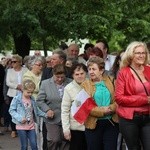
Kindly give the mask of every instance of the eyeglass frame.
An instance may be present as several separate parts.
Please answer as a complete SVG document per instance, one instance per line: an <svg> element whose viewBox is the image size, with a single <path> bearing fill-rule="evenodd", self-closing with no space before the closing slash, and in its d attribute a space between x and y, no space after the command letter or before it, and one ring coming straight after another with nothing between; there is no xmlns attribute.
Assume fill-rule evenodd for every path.
<svg viewBox="0 0 150 150"><path fill-rule="evenodd" d="M146 52L134 52L135 55L146 55L148 53Z"/></svg>

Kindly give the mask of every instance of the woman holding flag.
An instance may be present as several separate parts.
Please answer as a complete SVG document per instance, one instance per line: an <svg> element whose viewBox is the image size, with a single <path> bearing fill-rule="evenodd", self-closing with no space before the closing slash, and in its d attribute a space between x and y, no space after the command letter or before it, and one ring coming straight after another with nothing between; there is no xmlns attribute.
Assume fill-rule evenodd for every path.
<svg viewBox="0 0 150 150"><path fill-rule="evenodd" d="M87 143L88 150L116 150L117 148L117 141L119 130L118 131L117 117L115 114L116 107L116 103L114 101L114 90L113 79L110 77L104 74L105 63L104 63L103 59L96 56L97 57L94 57L90 58L87 64L89 76L90 79L87 80L82 83L82 85L88 94L93 98L95 102L98 107L96 107L92 109L86 121L85 122L85 127L86 127L85 131Z"/></svg>
<svg viewBox="0 0 150 150"><path fill-rule="evenodd" d="M82 121L82 118L78 119L81 121L77 122L74 118L72 111L75 111L80 107L82 102L78 100L77 99L79 93L81 92L82 95L82 90L81 83L86 79L87 69L85 65L81 63L76 63L78 64L73 65L72 69L72 73L73 81L67 85L64 89L64 93L61 108L61 115L63 131L65 139L70 141L70 150L85 150L87 149L86 145L85 132L85 127Z"/></svg>

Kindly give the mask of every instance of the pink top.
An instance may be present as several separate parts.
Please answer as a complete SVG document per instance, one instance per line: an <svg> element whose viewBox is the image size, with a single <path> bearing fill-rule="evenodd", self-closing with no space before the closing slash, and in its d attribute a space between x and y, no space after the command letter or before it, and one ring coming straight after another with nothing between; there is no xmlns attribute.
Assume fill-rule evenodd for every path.
<svg viewBox="0 0 150 150"><path fill-rule="evenodd" d="M35 129L35 124L33 118L33 109L31 104L31 100L29 99L23 99L23 103L25 108L25 117L28 121L26 123L22 124L17 124L16 127L17 130L30 130Z"/></svg>
<svg viewBox="0 0 150 150"><path fill-rule="evenodd" d="M135 79L136 94L143 95L145 96L146 94L146 92L142 83L140 83L142 82L137 79ZM135 108L134 112L147 112L148 115L149 111L149 106L144 106L146 107L141 106L143 107ZM150 87L149 89L150 85L150 84L147 80L145 83L144 81L144 84L146 88L148 93L150 93Z"/></svg>

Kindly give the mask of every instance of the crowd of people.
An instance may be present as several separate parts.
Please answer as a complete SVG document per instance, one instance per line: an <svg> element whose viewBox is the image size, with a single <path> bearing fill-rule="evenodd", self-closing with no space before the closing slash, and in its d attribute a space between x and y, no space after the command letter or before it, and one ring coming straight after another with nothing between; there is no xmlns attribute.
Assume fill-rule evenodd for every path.
<svg viewBox="0 0 150 150"><path fill-rule="evenodd" d="M4 130L0 130L0 134L5 136L5 132L11 131L10 137L14 138L19 136L21 150L27 150L29 141L32 150L118 150L122 150L123 142L127 150L149 150L150 144L150 95L150 71L149 46L142 42L135 41L130 43L125 50L121 50L115 55L110 54L108 43L104 40L98 40L95 45L88 43L85 45L83 54L79 54L81 48L76 44L71 44L68 46L64 43L57 49L53 51L51 56L43 57L39 51L35 51L34 56L27 56L23 58L16 54L9 58L1 58L0 71L0 125ZM90 108L90 102L82 108L83 103L78 98L78 94L83 90L90 97L94 105ZM74 104L83 114L87 113L83 123L79 122L73 115L72 110Z"/></svg>

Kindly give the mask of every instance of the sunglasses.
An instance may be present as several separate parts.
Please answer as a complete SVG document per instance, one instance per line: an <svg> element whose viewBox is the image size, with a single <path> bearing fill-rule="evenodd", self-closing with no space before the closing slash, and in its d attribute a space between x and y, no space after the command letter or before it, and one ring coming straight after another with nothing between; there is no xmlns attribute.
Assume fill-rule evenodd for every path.
<svg viewBox="0 0 150 150"><path fill-rule="evenodd" d="M13 63L17 63L19 61L10 61Z"/></svg>

